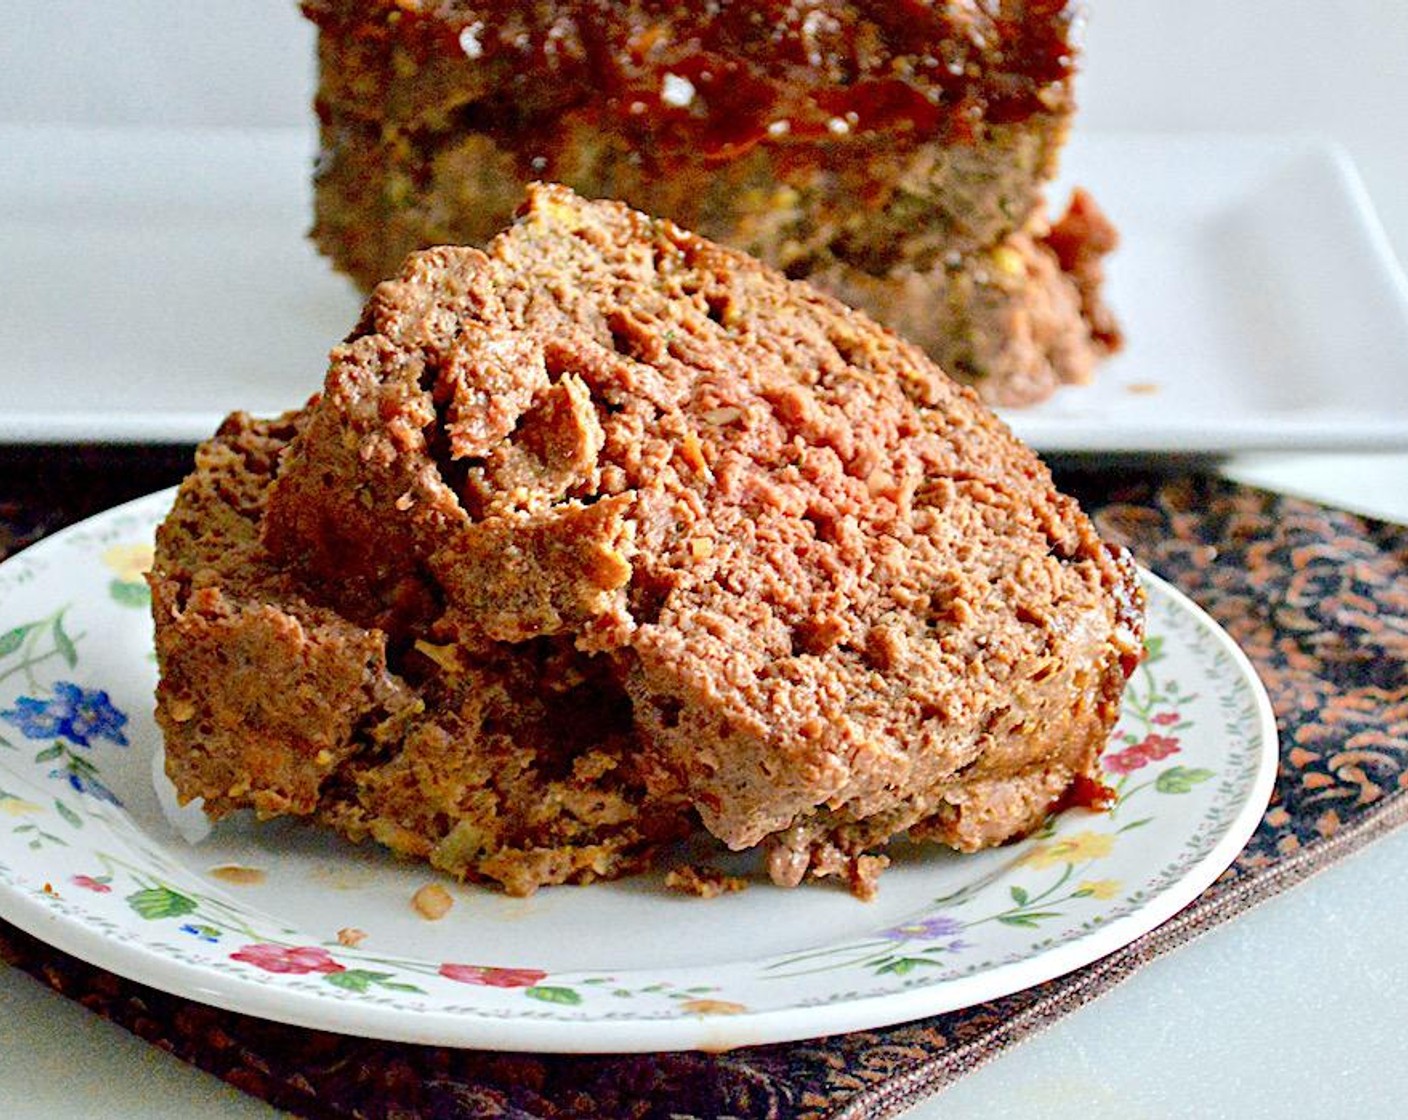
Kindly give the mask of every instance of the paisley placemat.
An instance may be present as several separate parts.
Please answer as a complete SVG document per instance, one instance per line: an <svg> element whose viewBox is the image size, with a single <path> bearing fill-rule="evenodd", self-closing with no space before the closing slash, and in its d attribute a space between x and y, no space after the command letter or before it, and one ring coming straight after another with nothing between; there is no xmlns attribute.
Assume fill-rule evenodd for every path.
<svg viewBox="0 0 1408 1120"><path fill-rule="evenodd" d="M1188 909L1124 949L1073 974L980 1006L896 1027L715 1055L547 1056L456 1050L363 1040L276 1024L190 1002L117 977L58 952L0 922L0 956L110 1020L282 1109L310 1117L403 1116L538 1118L702 1118L853 1120L893 1116L1133 974L1144 964L1304 878L1408 819L1408 529L1237 486L1204 474L1066 471L1060 481L1080 497L1103 531L1206 608L1242 645L1266 683L1281 726L1281 764L1276 791L1260 827L1233 866ZM178 480L188 461L188 449L0 449L0 557L59 527Z"/></svg>

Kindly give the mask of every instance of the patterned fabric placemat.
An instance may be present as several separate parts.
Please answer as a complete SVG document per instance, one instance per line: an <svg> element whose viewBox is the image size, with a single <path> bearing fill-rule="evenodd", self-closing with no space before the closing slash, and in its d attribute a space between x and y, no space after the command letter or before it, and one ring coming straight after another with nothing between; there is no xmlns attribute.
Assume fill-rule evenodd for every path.
<svg viewBox="0 0 1408 1120"><path fill-rule="evenodd" d="M1071 473L1061 479L1095 516L1103 532L1205 607L1246 650L1270 692L1281 734L1281 765L1272 804L1249 844L1230 869L1190 907L1129 946L1077 972L989 1003L895 1027L714 1055L551 1056L470 1051L372 1041L286 1026L211 1008L112 975L62 954L0 921L0 956L132 1032L280 1108L309 1117L407 1116L664 1120L728 1116L746 1120L858 1120L893 1116L1131 975L1144 964L1302 879L1408 819L1408 530L1199 475ZM0 451L0 557L70 522L178 480L189 458L186 449L70 449Z"/></svg>

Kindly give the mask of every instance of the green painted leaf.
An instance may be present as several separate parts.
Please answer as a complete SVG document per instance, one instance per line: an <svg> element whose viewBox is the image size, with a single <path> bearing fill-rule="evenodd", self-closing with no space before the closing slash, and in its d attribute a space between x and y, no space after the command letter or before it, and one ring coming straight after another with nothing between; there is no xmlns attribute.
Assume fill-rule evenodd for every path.
<svg viewBox="0 0 1408 1120"><path fill-rule="evenodd" d="M1155 818L1147 817L1125 824L1116 833L1121 833L1133 830L1144 826L1150 823Z"/></svg>
<svg viewBox="0 0 1408 1120"><path fill-rule="evenodd" d="M56 741L53 745L38 752L35 756L34 762L40 763L53 761L63 756L64 752L64 746L60 743Z"/></svg>
<svg viewBox="0 0 1408 1120"><path fill-rule="evenodd" d="M998 921L1010 925L1028 928L1036 928L1040 920L1061 916L1059 911L1026 911L1021 913L1004 915L998 915Z"/></svg>
<svg viewBox="0 0 1408 1120"><path fill-rule="evenodd" d="M62 611L54 620L52 627L53 636L56 648L68 667L72 668L76 666L78 661L78 656L75 644L64 628Z"/></svg>
<svg viewBox="0 0 1408 1120"><path fill-rule="evenodd" d="M138 608L144 608L150 605L150 591L148 585L144 582L123 581L114 579L109 585L109 592L112 599L120 605Z"/></svg>
<svg viewBox="0 0 1408 1120"><path fill-rule="evenodd" d="M1214 777L1214 772L1206 769L1175 766L1159 774L1155 782L1155 787L1158 792L1168 794L1187 794L1195 786Z"/></svg>
<svg viewBox="0 0 1408 1120"><path fill-rule="evenodd" d="M536 985L523 990L527 997L549 1003L565 1005L576 1005L582 1003L582 996L572 988L556 986Z"/></svg>
<svg viewBox="0 0 1408 1120"><path fill-rule="evenodd" d="M83 820L76 812L61 800L55 799L54 803L56 809L61 817L74 828L79 828L83 827Z"/></svg>
<svg viewBox="0 0 1408 1120"><path fill-rule="evenodd" d="M347 969L342 971L324 974L324 979L334 986L347 990L364 993L370 985L383 983L394 974L362 969Z"/></svg>
<svg viewBox="0 0 1408 1120"><path fill-rule="evenodd" d="M1029 899L1029 894L1025 889L1019 886L1014 885L1010 887L1010 894L1014 902L1021 906L1025 906Z"/></svg>
<svg viewBox="0 0 1408 1120"><path fill-rule="evenodd" d="M7 656L17 651L22 644L25 637L36 624L30 623L13 628L0 635L0 657Z"/></svg>
<svg viewBox="0 0 1408 1120"><path fill-rule="evenodd" d="M198 908L198 902L165 886L140 890L126 897L126 901L141 918L152 920L182 916L195 912Z"/></svg>
<svg viewBox="0 0 1408 1120"><path fill-rule="evenodd" d="M1015 914L1011 915L998 915L997 920L1003 924L1013 926L1028 928L1037 928L1037 923L1029 917L1023 914Z"/></svg>
<svg viewBox="0 0 1408 1120"><path fill-rule="evenodd" d="M413 984L389 980L379 982L381 987L391 990L405 992L423 994L423 989Z"/></svg>
<svg viewBox="0 0 1408 1120"><path fill-rule="evenodd" d="M877 974L891 973L897 975L905 975L920 966L942 966L944 962L917 957L905 957L894 961L876 970Z"/></svg>
<svg viewBox="0 0 1408 1120"><path fill-rule="evenodd" d="M1151 664L1162 659L1164 640L1160 634L1146 638L1145 643L1145 662Z"/></svg>

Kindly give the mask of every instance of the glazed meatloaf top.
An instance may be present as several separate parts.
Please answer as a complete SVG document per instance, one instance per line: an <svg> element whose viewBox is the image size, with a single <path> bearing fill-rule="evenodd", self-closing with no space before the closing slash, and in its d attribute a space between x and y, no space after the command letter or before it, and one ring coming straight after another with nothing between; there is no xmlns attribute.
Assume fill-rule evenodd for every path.
<svg viewBox="0 0 1408 1120"><path fill-rule="evenodd" d="M392 655L429 642L447 665L546 638L576 650L584 665L606 663L629 696L648 780L660 791L684 791L712 833L737 848L786 832L804 871L814 837L858 821L888 822L879 839L914 821L944 820L943 839L972 848L1035 825L1043 808L1082 773L1090 772L1140 648L1140 595L1129 559L1102 544L1074 502L1057 492L1045 467L996 418L913 347L832 299L724 248L613 203L586 203L562 187L535 187L517 223L486 247L428 249L375 291L353 336L335 351L323 393L285 455L269 496L263 536L271 554L315 597L358 625L386 632ZM1041 806L992 807L966 826L947 790L1036 773Z"/></svg>
<svg viewBox="0 0 1408 1120"><path fill-rule="evenodd" d="M810 137L904 133L962 139L977 122L1008 123L1070 110L1076 11L1073 0L825 0L695 4L641 0L614 3L592 0L304 0L303 11L333 40L359 39L365 48L359 62L349 56L324 79L323 95L346 109L361 104L368 120L388 116L438 129L465 107L519 130L585 103L601 103L614 129L636 134L667 153L675 143L729 158L759 142L781 144ZM481 99L487 90L502 104L486 106Z"/></svg>

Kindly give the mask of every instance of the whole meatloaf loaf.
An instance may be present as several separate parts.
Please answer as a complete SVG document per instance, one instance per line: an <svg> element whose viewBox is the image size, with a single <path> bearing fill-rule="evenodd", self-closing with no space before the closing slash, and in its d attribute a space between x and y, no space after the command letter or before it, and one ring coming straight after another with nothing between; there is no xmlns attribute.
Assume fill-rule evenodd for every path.
<svg viewBox="0 0 1408 1120"><path fill-rule="evenodd" d="M756 0L691 5L648 0L304 0L303 10L319 27L321 153L316 172L314 240L365 289L394 274L408 250L442 244L482 245L507 222L527 182L560 181L591 197L616 198L757 256L791 276L808 278L908 335L952 374L973 383L989 402L1023 405L1043 399L1062 383L1089 381L1096 361L1119 343L1119 332L1100 298L1101 256L1114 246L1114 230L1085 197L1056 240L1083 250L1064 253L1051 237L1043 194L1072 121L1078 5L1069 0Z"/></svg>
<svg viewBox="0 0 1408 1120"><path fill-rule="evenodd" d="M1099 755L1142 644L1142 594L1128 556L1106 545L1032 452L916 348L826 295L664 221L554 187L534 188L516 223L481 250L456 247L419 252L373 293L351 338L334 350L323 390L304 410L270 422L235 415L203 449L160 533L152 580L161 676L157 712L176 789L218 815L240 808L310 817L464 876L526 894L542 884L616 876L643 867L662 844L700 825L733 850L762 846L774 882L835 875L866 896L897 833L970 851L1020 836L1093 787Z"/></svg>

